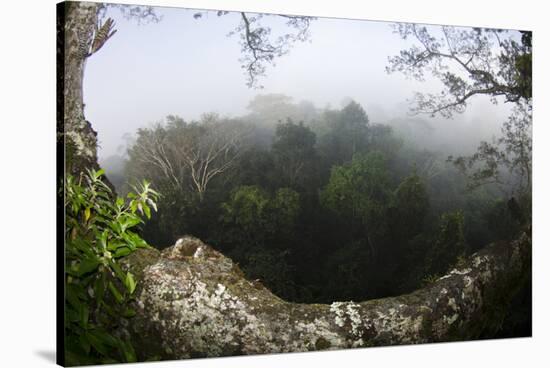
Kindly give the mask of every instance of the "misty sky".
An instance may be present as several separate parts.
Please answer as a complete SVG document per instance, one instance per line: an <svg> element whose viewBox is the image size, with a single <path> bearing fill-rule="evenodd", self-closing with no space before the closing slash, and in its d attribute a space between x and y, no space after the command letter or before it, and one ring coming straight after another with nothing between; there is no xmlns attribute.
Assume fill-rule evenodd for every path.
<svg viewBox="0 0 550 368"><path fill-rule="evenodd" d="M344 98L351 97L362 105L373 122L385 123L389 120L407 116L407 99L412 97L413 91L426 91L437 87L433 82L418 83L397 73L388 75L385 71L388 56L394 56L409 45L393 33L389 23L381 22L320 18L311 24L311 43L297 43L288 55L278 59L274 68L268 66L267 77L261 78L262 90L249 89L239 59L241 55L238 35L226 37L238 24L239 20L237 13L219 17L213 11L199 19L192 18L196 11L176 8L155 8L163 18L160 22L139 25L137 20L125 20L117 9L110 9L107 15L115 19L117 32L98 53L88 59L85 72L84 97L86 117L99 133L99 157L104 158L118 151L124 133L134 133L137 128L160 120L170 114L178 115L187 120L196 119L206 112L217 112L225 116L245 115L248 102L258 93L283 93L293 97L295 102L308 99L321 109L326 106L339 107ZM507 116L508 108L501 104L494 106L484 97L474 98L466 113L452 120L436 119L437 126L451 131L456 127L473 130L473 134L481 140L490 138ZM277 34L285 31L275 27L272 33Z"/></svg>

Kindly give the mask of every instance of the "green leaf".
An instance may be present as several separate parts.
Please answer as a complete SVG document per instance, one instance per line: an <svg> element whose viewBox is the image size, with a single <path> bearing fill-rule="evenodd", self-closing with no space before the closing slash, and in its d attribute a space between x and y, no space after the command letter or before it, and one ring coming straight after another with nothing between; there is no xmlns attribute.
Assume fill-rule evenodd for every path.
<svg viewBox="0 0 550 368"><path fill-rule="evenodd" d="M99 353L105 356L108 355L108 350L99 338L96 336L95 331L91 330L93 331L85 332L85 335L87 339L93 348Z"/></svg>
<svg viewBox="0 0 550 368"><path fill-rule="evenodd" d="M128 341L125 342L121 340L118 341L120 341L120 345L119 346L122 351L124 355L125 361L129 363L136 362L137 360L135 351L133 348L132 344Z"/></svg>
<svg viewBox="0 0 550 368"><path fill-rule="evenodd" d="M115 251L120 248L125 247L127 247L127 243L119 240L114 240L110 242L107 248L110 251Z"/></svg>
<svg viewBox="0 0 550 368"><path fill-rule="evenodd" d="M125 284L126 287L129 293L129 294L133 294L134 291L136 286L136 283L133 276L129 271L126 275Z"/></svg>
<svg viewBox="0 0 550 368"><path fill-rule="evenodd" d="M85 274L93 271L99 266L100 262L96 259L94 259L86 258L81 261L78 266L78 275L82 276L83 275Z"/></svg>
<svg viewBox="0 0 550 368"><path fill-rule="evenodd" d="M108 315L114 318L118 318L119 315L118 314L112 307L104 302L102 302L101 305L102 308L106 311Z"/></svg>
<svg viewBox="0 0 550 368"><path fill-rule="evenodd" d="M105 272L102 272L101 275L96 280L94 284L94 292L96 299L99 305L103 300L105 291L106 281L106 277Z"/></svg>
<svg viewBox="0 0 550 368"><path fill-rule="evenodd" d="M110 222L109 225L116 233L120 233L122 232L121 225L117 222Z"/></svg>
<svg viewBox="0 0 550 368"><path fill-rule="evenodd" d="M116 261L112 259L109 261L109 265L121 282L124 282L126 275L124 271L121 268L116 262Z"/></svg>
<svg viewBox="0 0 550 368"><path fill-rule="evenodd" d="M78 323L80 320L80 313L76 310L70 306L65 309L65 316L68 321L74 323Z"/></svg>
<svg viewBox="0 0 550 368"><path fill-rule="evenodd" d="M87 221L88 221L91 215L91 212L89 207L87 207L84 212L84 220Z"/></svg>
<svg viewBox="0 0 550 368"><path fill-rule="evenodd" d="M147 246L146 242L137 234L129 230L143 223L142 216L151 217L147 203L156 209L156 204L147 198L150 191L146 183L143 192L128 194L129 204L122 198L114 198L111 189L101 180L104 170L87 170L87 174L77 180L68 175L65 188L66 229L65 238L66 242L65 315L64 322L67 344L65 348L68 362L72 362L76 365L126 361L133 362L137 361L135 352L130 342L121 340L110 334L111 329L116 328L118 322L121 317L128 318L135 316L136 312L126 304L136 290L136 280L132 274L123 270L116 260L129 255L135 248ZM121 283L111 278L112 273ZM104 293L110 293L113 297L106 297ZM137 209L142 215L136 214Z"/></svg>
<svg viewBox="0 0 550 368"><path fill-rule="evenodd" d="M66 296L66 300L69 304L74 310L79 311L81 310L81 306L82 304L77 295L77 294L74 289L75 288L67 287Z"/></svg>
<svg viewBox="0 0 550 368"><path fill-rule="evenodd" d="M103 169L99 169L101 170L96 171L94 177L95 178L100 178L103 174L104 176L105 170Z"/></svg>
<svg viewBox="0 0 550 368"><path fill-rule="evenodd" d="M75 239L67 241L67 246L70 247L74 247L85 254L88 258L93 258L95 255L92 248L92 243L87 240L80 238L75 238Z"/></svg>
<svg viewBox="0 0 550 368"><path fill-rule="evenodd" d="M124 298L122 294L118 291L115 285L110 281L109 280L108 287L111 293L115 298L118 303L121 304L124 302Z"/></svg>
<svg viewBox="0 0 550 368"><path fill-rule="evenodd" d="M148 246L147 242L143 239L137 234L130 231L126 232L131 239L132 240L132 244L137 248L141 248L146 247Z"/></svg>
<svg viewBox="0 0 550 368"><path fill-rule="evenodd" d="M112 347L118 347L120 342L120 340L106 331L102 329L98 329L90 331L91 336L92 335L99 341L103 344Z"/></svg>
<svg viewBox="0 0 550 368"><path fill-rule="evenodd" d="M123 317L128 318L134 317L136 315L136 311L132 308L126 308L122 314Z"/></svg>
<svg viewBox="0 0 550 368"><path fill-rule="evenodd" d="M152 208L153 206L154 211L157 212L158 212L156 203L151 199L149 198L148 197L147 202Z"/></svg>
<svg viewBox="0 0 550 368"><path fill-rule="evenodd" d="M97 238L102 249L106 249L107 247L108 235L108 231L106 228Z"/></svg>
<svg viewBox="0 0 550 368"><path fill-rule="evenodd" d="M127 227L125 228L131 228L143 222L139 217L135 216L128 216L126 220L126 223Z"/></svg>
<svg viewBox="0 0 550 368"><path fill-rule="evenodd" d="M83 334L79 336L80 347L83 349L86 354L89 354L90 352L91 346L90 342L86 336L87 335Z"/></svg>
<svg viewBox="0 0 550 368"><path fill-rule="evenodd" d="M117 249L114 254L113 256L116 258L119 258L127 255L133 252L132 251L132 250L127 247L122 247L118 249Z"/></svg>
<svg viewBox="0 0 550 368"><path fill-rule="evenodd" d="M132 200L130 204L131 213L135 213L137 209L137 205L138 205L136 201L134 200Z"/></svg>
<svg viewBox="0 0 550 368"><path fill-rule="evenodd" d="M86 329L88 328L89 313L89 309L87 305L83 303L80 312L80 322L83 328Z"/></svg>

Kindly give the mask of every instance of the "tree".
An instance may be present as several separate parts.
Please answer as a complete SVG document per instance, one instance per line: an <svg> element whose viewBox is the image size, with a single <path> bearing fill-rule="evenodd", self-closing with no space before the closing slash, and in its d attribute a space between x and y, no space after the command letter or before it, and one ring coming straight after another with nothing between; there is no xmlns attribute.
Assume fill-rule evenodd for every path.
<svg viewBox="0 0 550 368"><path fill-rule="evenodd" d="M300 195L290 188L280 188L273 195L257 186L240 186L232 191L230 199L222 204L221 225L223 229L223 236L219 245L231 249L231 255L243 268L249 278L259 279L281 297L292 298L296 296L296 292L293 282L293 269L287 260L291 252L288 245L293 238L295 225L300 211Z"/></svg>
<svg viewBox="0 0 550 368"><path fill-rule="evenodd" d="M233 224L242 229L242 233L255 238L264 226L267 216L265 215L268 210L270 200L267 192L256 186L241 186L233 191L229 201L222 204L223 213L222 218L224 222Z"/></svg>
<svg viewBox="0 0 550 368"><path fill-rule="evenodd" d="M57 120L58 142L65 151L66 172L78 175L88 169L99 169L97 158L97 134L84 116L83 89L83 79L86 61L103 47L106 42L115 34L114 23L111 18L104 19L106 7L115 7L120 9L126 17L154 21L159 20L151 7L129 6L84 2L66 2L58 4L57 10L57 80L58 84L57 95L58 106L57 111Z"/></svg>
<svg viewBox="0 0 550 368"><path fill-rule="evenodd" d="M248 103L247 109L250 110L255 119L262 119L278 121L283 118L290 117L293 109L292 102L293 98L284 94L273 93L268 94L258 94Z"/></svg>
<svg viewBox="0 0 550 368"><path fill-rule="evenodd" d="M415 104L412 108L413 113L427 113L433 116L439 113L446 118L464 111L470 98L476 95L488 95L495 103L497 97L503 96L506 102L515 103L531 99L531 32L520 31L518 35L504 30L474 28L470 29L447 26L434 27L411 24L397 24L394 29L404 40L412 38L416 43L407 50L402 50L398 56L390 57L387 72L400 72L423 82L426 71L430 73L443 84L443 89L439 94L416 93L414 97Z"/></svg>
<svg viewBox="0 0 550 368"><path fill-rule="evenodd" d="M275 139L272 146L272 150L274 154L275 163L282 176L283 185L294 188L298 187L304 187L307 180L311 178L312 172L316 157L316 152L315 148L316 136L309 128L304 126L302 122L296 124L289 118L286 123L277 125Z"/></svg>
<svg viewBox="0 0 550 368"><path fill-rule="evenodd" d="M292 97L283 94L271 93L269 94L258 94L249 102L247 109L252 113L247 117L257 124L269 128L274 127L279 123L284 122L289 118L295 121L304 121L306 124L317 116L317 111L312 102L305 100L295 104Z"/></svg>
<svg viewBox="0 0 550 368"><path fill-rule="evenodd" d="M391 126L383 124L373 124L369 125L368 134L368 150L378 151L384 154L386 157L391 158L397 155L403 144L402 139L395 136L393 129Z"/></svg>
<svg viewBox="0 0 550 368"><path fill-rule="evenodd" d="M57 28L57 78L58 82L57 97L58 104L57 113L57 121L58 141L66 151L66 171L73 174L78 175L86 169L98 169L97 156L97 142L96 133L92 128L90 123L86 121L84 116L82 83L86 59L91 56L90 51L94 36L94 31L98 21L98 12L100 5L95 3L73 2L67 2L58 5Z"/></svg>
<svg viewBox="0 0 550 368"><path fill-rule="evenodd" d="M517 103L511 115L501 128L502 136L492 142L482 141L474 155L457 157L449 156L448 160L454 163L463 174L467 176L469 189L474 189L483 185L495 184L508 196L530 197L532 180L531 176L532 164L532 112L530 103Z"/></svg>
<svg viewBox="0 0 550 368"><path fill-rule="evenodd" d="M421 232L423 227L426 216L429 210L429 198L424 184L419 176L415 172L402 181L395 191L392 201L393 218L392 228L396 229L400 229L401 240L408 240Z"/></svg>
<svg viewBox="0 0 550 368"><path fill-rule="evenodd" d="M367 150L369 138L369 118L361 105L352 101L339 111L326 111L324 118L327 122L328 128L327 132L322 137L320 144L320 148L331 164L342 164L351 160L354 154L360 152L364 152Z"/></svg>
<svg viewBox="0 0 550 368"><path fill-rule="evenodd" d="M151 128L139 129L137 140L129 150L130 165L138 165L140 175L151 175L152 180L159 177L174 190L181 191L190 188L197 193L199 200L203 200L209 184L213 179L223 174L232 167L245 148L245 141L250 129L238 121L222 120L216 114L204 115L201 121L188 123L176 116L168 116L166 126L160 123Z"/></svg>
<svg viewBox="0 0 550 368"><path fill-rule="evenodd" d="M350 221L352 227L361 231L370 246L372 253L376 252L376 238L385 232L384 225L385 214L390 193L388 189L389 183L384 156L376 151L365 155L361 154L356 155L350 163L340 166L336 166L332 169L329 182L321 194L321 202L327 207Z"/></svg>
<svg viewBox="0 0 550 368"><path fill-rule="evenodd" d="M239 266L211 247L194 238L186 237L178 241L177 245L164 251L139 252L129 258L130 271L141 275L142 288L137 291L136 315L130 322L128 328L141 360L159 354L161 359L180 359L198 356L214 356L285 352L465 340L495 336L494 331L487 331L489 325L499 321L493 310L510 307L510 301L517 292L517 282L530 273L530 257L531 239L524 233L517 241L495 243L468 258L461 267L454 269L428 286L409 294L373 300L324 304L291 303L275 296L260 283L244 279ZM523 336L531 336L527 331Z"/></svg>
<svg viewBox="0 0 550 368"><path fill-rule="evenodd" d="M221 205L222 209L221 219L225 225L229 225L233 236L233 241L243 246L251 246L255 247L268 246L292 234L300 209L300 195L290 188L279 188L273 196L258 186L240 186L233 190L229 199ZM224 242L232 242L229 240L224 238Z"/></svg>
<svg viewBox="0 0 550 368"><path fill-rule="evenodd" d="M416 105L411 109L417 113L428 113L433 116L438 113L445 117L464 111L470 98L476 95L487 95L495 104L498 97L504 97L505 101L514 104L511 115L502 127L502 136L491 143L485 141L481 142L476 152L470 156L448 157L467 178L469 190L488 184L495 185L502 190L505 195L518 195L523 203L524 209L530 209L531 195L531 123L532 77L531 73L532 55L531 32L523 31L515 32L491 29L440 27L438 32L432 28L411 24L397 24L394 29L403 39L412 38L418 43L407 50L402 50L400 55L389 59L388 73L398 71L423 81L425 72L430 71L433 76L441 81L444 87L440 94L431 94L415 93Z"/></svg>
<svg viewBox="0 0 550 368"><path fill-rule="evenodd" d="M310 37L309 30L310 23L315 19L314 17L287 15L271 15L267 14L239 12L240 22L236 28L229 33L229 37L239 33L242 57L240 60L247 76L247 87L263 88L258 81L259 77L265 76L266 65L275 65L273 61L277 58L288 54L294 43L307 41ZM264 18L283 20L284 26L295 31L293 32L283 33L276 37L271 37L272 27L263 25L261 21ZM217 16L224 16L231 12L225 11L217 11ZM203 17L204 11L193 14L196 19Z"/></svg>
<svg viewBox="0 0 550 368"><path fill-rule="evenodd" d="M465 256L466 248L464 236L464 217L462 212L458 211L443 214L440 218L440 228L436 240L428 254L427 264L429 274L434 274L441 275L447 272L450 266L456 263L458 256Z"/></svg>

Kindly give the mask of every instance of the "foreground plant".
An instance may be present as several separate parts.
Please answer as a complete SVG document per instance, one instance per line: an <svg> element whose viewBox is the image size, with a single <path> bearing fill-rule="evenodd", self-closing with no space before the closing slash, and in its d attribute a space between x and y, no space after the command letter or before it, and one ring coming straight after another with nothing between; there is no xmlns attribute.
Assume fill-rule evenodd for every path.
<svg viewBox="0 0 550 368"><path fill-rule="evenodd" d="M131 318L136 312L128 306L136 287L136 281L132 273L123 270L120 266L120 260L137 249L150 247L137 233L131 230L143 222L143 217L150 218L152 208L156 211L156 204L159 194L150 187L150 183L144 181L128 194L126 200L115 196L110 189L102 180L103 170L89 170L78 178L67 176L65 188L65 206L66 224L65 231L65 342L66 364L71 365L124 362L136 362L136 354L129 339L116 332L118 327L124 318Z"/></svg>

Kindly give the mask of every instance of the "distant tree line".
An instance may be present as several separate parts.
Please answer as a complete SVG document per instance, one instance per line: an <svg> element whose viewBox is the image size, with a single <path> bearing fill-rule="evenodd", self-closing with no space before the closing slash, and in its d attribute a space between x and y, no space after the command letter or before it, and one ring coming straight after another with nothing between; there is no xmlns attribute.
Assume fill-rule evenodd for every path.
<svg viewBox="0 0 550 368"><path fill-rule="evenodd" d="M412 291L441 275L467 255L492 241L513 238L521 225L512 215L507 205L509 197L498 182L477 185L454 164L448 161L446 152L433 152L418 148L389 126L371 122L363 107L352 100L338 109L318 109L309 102L294 103L285 95L260 95L249 104L249 115L231 119L205 113L199 121L186 121L176 116L169 116L162 122L138 130L128 148L122 171L125 183L147 178L161 194L158 211L142 229L142 234L148 242L160 248L172 245L179 236L190 234L199 237L233 258L252 279L257 279L283 298L303 302L329 302L335 300L364 300ZM511 190L521 183L522 169L502 174L509 180L503 186ZM529 206L520 201L522 212ZM119 191L125 192L121 179Z"/></svg>

